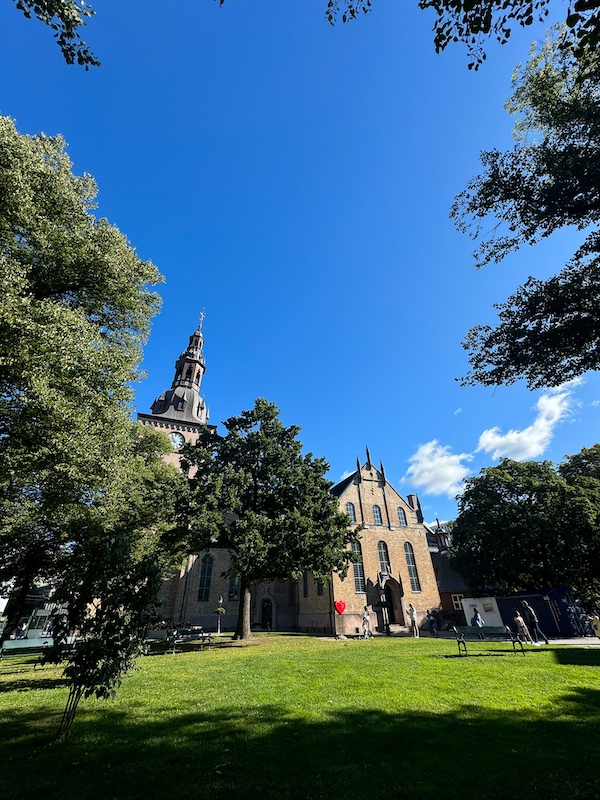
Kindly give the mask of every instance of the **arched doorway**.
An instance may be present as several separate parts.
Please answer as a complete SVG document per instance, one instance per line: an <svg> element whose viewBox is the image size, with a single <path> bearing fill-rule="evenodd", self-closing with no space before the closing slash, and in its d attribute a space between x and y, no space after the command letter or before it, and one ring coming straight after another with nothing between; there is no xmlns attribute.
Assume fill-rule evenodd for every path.
<svg viewBox="0 0 600 800"><path fill-rule="evenodd" d="M268 630L272 630L273 614L273 605L271 599L266 598L262 600L261 609L261 624L263 629Z"/></svg>
<svg viewBox="0 0 600 800"><path fill-rule="evenodd" d="M384 589L385 595L385 599L388 605L389 624L396 624L396 616L394 604L394 593L391 585L389 581L385 585Z"/></svg>

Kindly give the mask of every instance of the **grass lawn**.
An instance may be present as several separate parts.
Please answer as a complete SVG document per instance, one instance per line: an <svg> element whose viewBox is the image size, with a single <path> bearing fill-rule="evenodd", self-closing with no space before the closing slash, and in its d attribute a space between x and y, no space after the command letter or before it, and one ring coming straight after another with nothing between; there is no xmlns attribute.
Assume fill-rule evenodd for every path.
<svg viewBox="0 0 600 800"><path fill-rule="evenodd" d="M59 668L32 669L33 659L9 659L0 663L0 798L94 800L168 798L309 798L361 798L560 800L600 798L600 649L528 648L525 658L503 645L482 644L475 655L458 659L454 640L381 638L370 641L337 641L298 636L259 636L246 646L226 642L211 650L151 655L139 661L139 669L126 678L114 701L83 700L70 738L60 746L52 743L68 693Z"/></svg>

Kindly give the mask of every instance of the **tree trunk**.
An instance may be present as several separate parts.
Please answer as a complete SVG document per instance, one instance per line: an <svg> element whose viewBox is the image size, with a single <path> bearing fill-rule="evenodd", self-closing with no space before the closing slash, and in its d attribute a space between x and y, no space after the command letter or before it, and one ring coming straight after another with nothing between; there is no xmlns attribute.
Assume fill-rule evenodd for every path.
<svg viewBox="0 0 600 800"><path fill-rule="evenodd" d="M242 576L240 590L240 599L237 624L233 640L249 640L251 636L250 614L251 608L251 597L250 586Z"/></svg>
<svg viewBox="0 0 600 800"><path fill-rule="evenodd" d="M57 736L57 741L62 741L69 735L75 716L79 702L83 694L83 687L78 687L72 686L70 690L67 702L61 721Z"/></svg>

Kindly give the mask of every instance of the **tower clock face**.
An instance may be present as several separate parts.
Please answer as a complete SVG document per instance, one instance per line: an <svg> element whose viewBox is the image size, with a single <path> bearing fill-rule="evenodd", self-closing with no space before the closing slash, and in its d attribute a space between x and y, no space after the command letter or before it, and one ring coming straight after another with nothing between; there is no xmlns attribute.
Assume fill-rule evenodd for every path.
<svg viewBox="0 0 600 800"><path fill-rule="evenodd" d="M185 443L184 437L181 433L177 432L172 432L168 434L173 446L176 451L178 451L182 448Z"/></svg>

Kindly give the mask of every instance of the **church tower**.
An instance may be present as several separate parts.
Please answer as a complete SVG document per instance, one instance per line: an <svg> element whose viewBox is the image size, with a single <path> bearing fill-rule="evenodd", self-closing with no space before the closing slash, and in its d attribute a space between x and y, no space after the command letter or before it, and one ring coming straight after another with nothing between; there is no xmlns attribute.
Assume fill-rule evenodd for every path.
<svg viewBox="0 0 600 800"><path fill-rule="evenodd" d="M201 428L207 425L209 416L208 409L200 393L201 384L205 369L205 362L203 352L204 338L201 330L205 312L201 313L197 328L189 338L188 346L181 354L175 363L175 372L171 387L154 400L151 406L151 414L138 414L138 421L162 430L168 434L176 453L180 450L187 441L195 442ZM176 456L171 459L177 464L180 459Z"/></svg>

